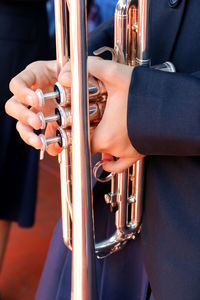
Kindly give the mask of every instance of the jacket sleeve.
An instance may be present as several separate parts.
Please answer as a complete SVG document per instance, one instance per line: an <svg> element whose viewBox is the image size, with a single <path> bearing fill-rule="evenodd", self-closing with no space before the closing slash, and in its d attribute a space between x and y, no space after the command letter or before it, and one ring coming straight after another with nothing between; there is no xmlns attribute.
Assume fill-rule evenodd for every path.
<svg viewBox="0 0 200 300"><path fill-rule="evenodd" d="M141 67L136 67L133 72L129 91L127 119L128 135L134 147L141 153L147 155L163 155L186 156L191 156L200 155L200 73L190 75L178 73L169 73Z"/></svg>

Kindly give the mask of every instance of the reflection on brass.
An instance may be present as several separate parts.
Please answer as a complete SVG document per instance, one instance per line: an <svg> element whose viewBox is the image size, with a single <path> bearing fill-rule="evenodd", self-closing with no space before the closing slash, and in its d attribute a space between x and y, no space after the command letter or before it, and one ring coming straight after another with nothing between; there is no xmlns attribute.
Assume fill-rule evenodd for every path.
<svg viewBox="0 0 200 300"><path fill-rule="evenodd" d="M135 4L132 4L129 9L128 18L128 59L127 61L128 65L132 66L136 66L136 58L137 40L137 21L138 23L137 16L137 8Z"/></svg>

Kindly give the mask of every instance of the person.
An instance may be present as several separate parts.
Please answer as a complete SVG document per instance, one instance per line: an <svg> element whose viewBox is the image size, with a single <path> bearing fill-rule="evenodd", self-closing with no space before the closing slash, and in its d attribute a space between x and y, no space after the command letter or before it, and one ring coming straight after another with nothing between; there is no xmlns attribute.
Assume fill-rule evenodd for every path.
<svg viewBox="0 0 200 300"><path fill-rule="evenodd" d="M108 99L103 117L96 129L92 138L91 143L93 152L99 151L118 157L117 161L107 161L103 168L109 171L120 171L141 157L146 156L144 195L145 204L141 237L142 255L154 298L158 300L198 300L200 293L200 237L199 230L200 220L199 216L200 208L199 194L200 190L199 178L200 172L199 148L200 144L199 137L200 129L199 116L200 104L199 100L200 90L200 59L199 55L200 39L200 21L198 15L200 5L197 1L177 0L168 2L164 0L158 1L152 0L152 24L151 51L152 65L169 60L175 64L177 73L173 74L143 67L132 68L112 62L105 61L98 58L88 58L88 69L90 74L102 80L108 91ZM37 149L41 147L40 139L32 132L41 125L36 113L26 109L26 105L34 105L39 102L34 92L31 88L34 78L38 79L33 83L38 85L39 79L32 74L48 74L52 84L55 80L55 62L40 62L30 66L11 81L11 89L14 95L6 104L6 111L18 120L17 128L23 140ZM98 282L100 299L144 299L148 294L136 298L133 293L135 277L131 277L130 270L134 265L133 246L134 242L130 242L125 250L113 256L112 261L104 260ZM55 231L46 265L37 294L37 299L68 299L70 256L68 251L62 267L52 261L54 257L56 262L63 253L58 225ZM98 46L103 43L110 45L110 23L105 23L96 33L93 37L93 45ZM51 272L55 272L57 291L52 298L46 298L45 284L52 282L53 275L48 273L52 267ZM61 84L70 86L69 66L65 66L58 78ZM101 226L105 226L104 214L96 214L100 220ZM54 146L49 152L55 154L59 150ZM47 83L42 75L40 85ZM129 285L124 280L128 278Z"/></svg>
<svg viewBox="0 0 200 300"><path fill-rule="evenodd" d="M139 240L130 242L124 250L101 261L96 260L98 292L101 299L126 299L132 294L132 298L145 299L148 288L148 281L141 257L140 244ZM6 104L6 109L12 115L16 117L18 112L22 118L25 118L23 122L18 122L17 127L21 136L29 145L33 145L37 149L41 149L41 142L39 137L33 133L31 128L40 129L41 123L36 114L38 99L34 91L30 87L34 85L42 89L52 87L56 81L57 65L55 61L49 62L38 62L30 65L13 80L11 81L10 86L11 90L15 90L12 100ZM36 299L71 299L71 253L64 244L62 237L62 225L60 220L57 225L52 239L49 253L37 293ZM110 216L110 213L103 200L104 188L100 185L96 184L94 191L94 205L96 234L96 240L99 241L112 233L114 222L114 215ZM56 125L51 122L47 128L46 135L51 136L55 134ZM56 144L49 147L48 152L52 155L58 154L60 147ZM26 105L28 102L34 107L34 111L27 109ZM50 105L47 105L43 111L44 114L49 113ZM125 295L120 287L122 283L128 294ZM104 285L109 278L110 286ZM29 126L25 119L29 119L29 124L32 123L32 127ZM130 259L132 263L132 268L128 268ZM122 259L124 256L128 258L124 263ZM52 103L52 111L54 111L54 103ZM104 223L102 225L102 215L104 219ZM60 80L62 84L62 74ZM17 99L21 99L19 103ZM23 107L22 103L26 104Z"/></svg>
<svg viewBox="0 0 200 300"><path fill-rule="evenodd" d="M0 92L1 96L0 103L0 137L1 141L0 152L0 184L1 190L0 213L0 269L2 264L8 238L11 221L17 222L22 227L31 227L34 222L34 216L36 201L37 184L38 162L38 152L24 144L19 137L16 131L16 121L5 114L4 105L6 101L11 95L9 88L9 80L26 67L30 63L35 60L48 58L49 50L48 26L47 21L45 1L0 1L0 62L1 66L0 75Z"/></svg>

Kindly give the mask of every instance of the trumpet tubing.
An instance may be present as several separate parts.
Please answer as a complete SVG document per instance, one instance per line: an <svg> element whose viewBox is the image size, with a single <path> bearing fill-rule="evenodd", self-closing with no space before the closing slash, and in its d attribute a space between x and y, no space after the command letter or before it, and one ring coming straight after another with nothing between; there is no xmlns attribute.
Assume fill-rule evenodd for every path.
<svg viewBox="0 0 200 300"><path fill-rule="evenodd" d="M93 300L97 299L95 268L95 253L99 259L105 257L123 248L130 239L135 239L141 228L141 224L143 205L143 199L144 159L137 162L130 169L118 174L111 173L105 178L98 178L97 173L103 162L99 162L94 168L94 175L97 180L102 182L111 181L111 192L105 195L105 200L115 214L115 231L112 236L98 243L95 243L91 182L91 162L89 142L90 138L90 130L95 128L101 119L106 105L107 93L103 85L98 79L92 78L88 85L87 58L87 43L86 0L67 0L70 19L69 23L72 84L71 89L65 89L59 83L55 83L54 92L45 94L40 90L36 90L41 106L48 100L56 99L58 104L54 114L49 117L39 113L42 123L42 129L45 129L47 122L57 121L58 125L56 136L47 139L44 135L40 135L43 146L41 157L49 144L58 143L62 149L59 159L60 167L63 238L67 247L72 250L72 300ZM150 67L150 28L150 0L119 0L116 5L115 16L115 26L114 49L103 47L95 52L100 53L107 50L112 52L113 59L117 62L133 66L140 65ZM69 59L68 54L66 0L55 0L56 43L58 72ZM175 70L172 64L168 62L154 68L165 71L174 72Z"/></svg>

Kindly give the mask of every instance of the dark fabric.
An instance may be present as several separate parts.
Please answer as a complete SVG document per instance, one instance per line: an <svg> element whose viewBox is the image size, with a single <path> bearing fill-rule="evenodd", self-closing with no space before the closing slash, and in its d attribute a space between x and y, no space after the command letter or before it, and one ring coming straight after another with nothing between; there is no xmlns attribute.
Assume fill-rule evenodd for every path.
<svg viewBox="0 0 200 300"><path fill-rule="evenodd" d="M175 9L163 8L167 5L167 1L160 1L155 4L157 16L156 18L153 4L154 25L160 20L159 26L152 26L152 61L156 63L171 59L177 69L178 74L170 74L143 68L136 68L133 72L129 95L128 110L128 131L130 139L138 151L147 155L146 162L145 191L145 205L142 234L142 248L145 265L155 299L160 300L198 300L200 295L200 236L199 232L200 222L199 214L200 210L200 203L199 199L200 189L199 177L200 173L200 82L199 78L200 62L199 50L200 44L200 21L199 17L200 5L199 1L184 1ZM171 34L177 37L172 44Z"/></svg>
<svg viewBox="0 0 200 300"><path fill-rule="evenodd" d="M93 55L93 51L94 51L104 46L111 47L113 47L114 26L114 24L113 17L99 26L97 29L90 33L88 39L89 39L88 54L89 55ZM111 57L110 53L106 52L102 54L101 57L105 59L111 59Z"/></svg>
<svg viewBox="0 0 200 300"><path fill-rule="evenodd" d="M93 0L88 0L87 3L87 14L89 14L91 7L93 3Z"/></svg>
<svg viewBox="0 0 200 300"><path fill-rule="evenodd" d="M102 260L96 260L97 279L98 299L103 300L111 299L114 300L128 300L132 299L137 300L146 300L146 296L148 285L148 280L142 263L140 243L140 239L136 241L130 241L126 247L121 251ZM44 270L41 278L39 287L36 296L36 300L71 300L71 253L64 245L62 237L62 229L61 220L60 220L54 232ZM98 241L110 236L113 231L114 215L110 215L109 209L106 205L103 198L104 190L101 184L97 184L94 193L94 203L96 239Z"/></svg>
<svg viewBox="0 0 200 300"><path fill-rule="evenodd" d="M1 142L0 149L0 177L1 187L0 210L0 218L18 222L19 225L27 227L32 225L34 221L34 216L36 200L37 177L38 167L38 152L26 145L20 138L16 130L16 122L5 114L4 109L4 104L11 95L9 91L9 83L10 79L25 68L30 62L40 59L48 59L48 30L46 16L46 10L45 3L37 3L28 5L21 3L4 3L0 2L0 63L1 67L0 72L0 138Z"/></svg>
<svg viewBox="0 0 200 300"><path fill-rule="evenodd" d="M27 5L33 5L35 8L35 5L38 3L39 4L47 2L49 0L1 0L0 2L3 4L18 4L16 5L22 4L23 6L25 5L29 6Z"/></svg>
<svg viewBox="0 0 200 300"><path fill-rule="evenodd" d="M131 83L129 96L128 119L129 137L138 151L146 155L161 155L194 156L200 154L199 115L200 83L200 79L187 74L174 74L153 70L149 68L141 68L139 67L134 70Z"/></svg>

